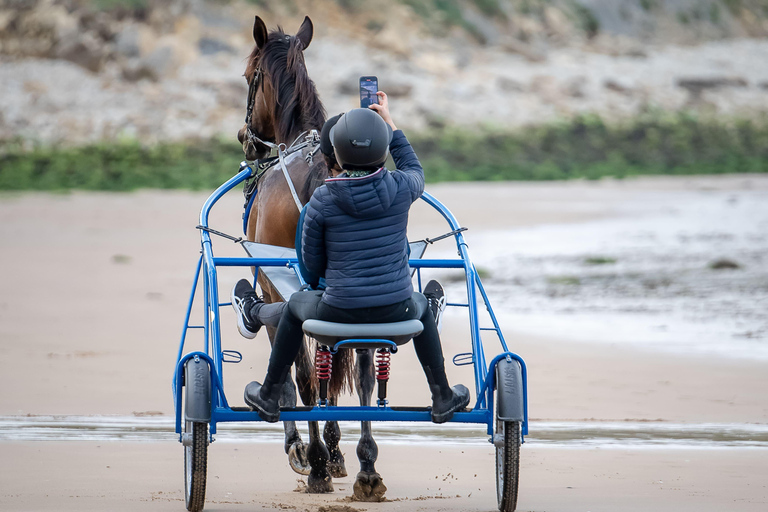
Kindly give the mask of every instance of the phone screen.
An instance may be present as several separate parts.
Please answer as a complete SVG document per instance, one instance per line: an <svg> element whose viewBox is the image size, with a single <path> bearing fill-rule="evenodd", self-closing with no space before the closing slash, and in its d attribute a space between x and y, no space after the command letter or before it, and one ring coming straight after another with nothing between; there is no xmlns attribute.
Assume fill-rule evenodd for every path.
<svg viewBox="0 0 768 512"><path fill-rule="evenodd" d="M378 97L376 93L378 92L378 81L376 76L364 76L360 78L360 102L361 108L367 108L372 104L378 104Z"/></svg>

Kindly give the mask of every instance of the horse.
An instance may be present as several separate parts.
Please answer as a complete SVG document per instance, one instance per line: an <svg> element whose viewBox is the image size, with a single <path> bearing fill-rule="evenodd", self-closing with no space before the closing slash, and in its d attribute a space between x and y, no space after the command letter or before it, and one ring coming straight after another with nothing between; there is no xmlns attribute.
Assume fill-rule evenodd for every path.
<svg viewBox="0 0 768 512"><path fill-rule="evenodd" d="M325 111L313 82L308 76L303 54L313 37L313 24L307 16L294 36L286 34L280 27L270 32L261 18L256 15L253 30L255 46L247 60L245 76L249 86L249 97L245 125L237 132L247 160L255 161L267 157L275 144L289 145L310 130L320 131L325 121ZM283 173L274 166L261 177L256 196L247 221L246 236L249 241L294 248L299 211ZM341 434L337 422L327 422L321 440L317 421L309 423L310 444L305 447L294 422L285 421L285 448L292 468L300 474L308 474L307 491L313 493L333 492L332 477L346 477L345 461L339 447ZM333 364L334 371L329 386L330 403L335 404L338 396L345 389L351 390L354 381L361 405L370 405L375 381L373 350L358 350L355 362L351 351L343 350L334 355ZM379 501L386 490L381 477L375 470L378 449L371 433L370 422L363 422L357 450L360 466L354 486L355 498L365 501ZM307 203L315 189L322 185L329 172L324 158L320 157L309 163L303 158L290 159L286 166L301 204ZM316 405L318 396L313 362L309 355L313 351L305 337L305 343L295 361L296 382L303 405ZM296 406L296 389L290 375L282 392L280 406ZM280 296L261 272L257 278L266 302L278 301ZM268 328L270 343L274 344L275 329Z"/></svg>

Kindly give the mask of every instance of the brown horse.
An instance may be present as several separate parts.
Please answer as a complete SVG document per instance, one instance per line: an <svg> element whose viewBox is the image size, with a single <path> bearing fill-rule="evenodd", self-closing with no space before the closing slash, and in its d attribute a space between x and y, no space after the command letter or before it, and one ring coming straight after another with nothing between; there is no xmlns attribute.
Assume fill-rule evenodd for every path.
<svg viewBox="0 0 768 512"><path fill-rule="evenodd" d="M245 76L250 88L246 125L237 134L249 161L269 156L271 144L289 145L304 133L312 129L320 131L325 121L325 112L313 82L307 74L302 51L310 45L313 33L312 22L307 16L295 36L286 35L280 28L268 33L265 23L257 15L253 31L255 47L248 59ZM247 225L246 233L248 240L293 248L299 213L284 174L275 166L262 176ZM324 431L325 446L321 440L317 422L309 422L310 444L305 448L294 422L285 422L285 449L293 469L305 475L309 463L308 491L313 492L333 492L331 477L347 476L343 457L339 448L340 431L337 422L327 422ZM362 499L379 499L386 489L374 467L377 455L376 445L370 433L370 424L366 421L357 451L362 465L355 484L355 493ZM306 204L314 191L328 176L328 169L321 155L310 163L301 158L292 159L286 165L301 204ZM317 403L316 381L308 347L304 346L295 362L299 393L305 406ZM338 351L333 360L334 373L329 388L332 403L345 386L351 390L353 356L351 351ZM357 389L362 403L369 406L374 382L372 351L358 351L356 371ZM290 377L283 390L281 406L296 406L296 390ZM273 302L281 297L260 272L259 281L266 302ZM274 329L268 329L270 340L274 343Z"/></svg>

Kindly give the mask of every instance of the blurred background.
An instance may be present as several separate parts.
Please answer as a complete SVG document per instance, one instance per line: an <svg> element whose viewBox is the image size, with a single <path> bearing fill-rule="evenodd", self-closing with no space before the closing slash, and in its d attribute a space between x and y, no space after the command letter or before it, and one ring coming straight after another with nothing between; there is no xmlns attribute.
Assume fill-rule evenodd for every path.
<svg viewBox="0 0 768 512"><path fill-rule="evenodd" d="M409 132L432 181L591 178L640 174L699 174L765 171L768 151L765 116L768 94L768 3L764 0L195 0L1 0L0 11L0 189L62 189L207 188L218 185L240 161L234 134L242 124L247 88L242 75L252 44L253 16L259 14L271 29L279 25L294 34L306 14L314 20L315 38L304 56L329 116L356 106L359 76L378 75L380 88L390 94L394 118Z"/></svg>

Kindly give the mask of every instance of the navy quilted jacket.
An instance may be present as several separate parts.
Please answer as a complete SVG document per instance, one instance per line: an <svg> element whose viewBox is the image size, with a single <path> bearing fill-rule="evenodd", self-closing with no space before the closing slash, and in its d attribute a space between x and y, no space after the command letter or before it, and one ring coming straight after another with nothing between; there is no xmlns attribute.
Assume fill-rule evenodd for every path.
<svg viewBox="0 0 768 512"><path fill-rule="evenodd" d="M383 168L365 177L350 178L345 175L328 179L314 193L308 205L303 225L301 253L307 270L327 280L323 301L332 306L347 309L389 305L408 299L413 291L408 263L406 232L409 208L422 194L424 187L424 177L421 165L402 131L396 130L390 145L390 151L398 170L392 171Z"/></svg>

